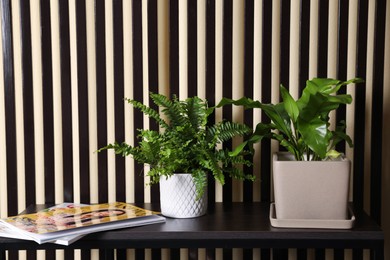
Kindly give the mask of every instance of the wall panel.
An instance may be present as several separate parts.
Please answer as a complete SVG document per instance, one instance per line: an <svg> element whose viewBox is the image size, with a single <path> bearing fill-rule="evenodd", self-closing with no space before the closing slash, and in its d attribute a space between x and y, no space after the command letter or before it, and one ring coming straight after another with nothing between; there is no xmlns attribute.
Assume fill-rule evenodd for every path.
<svg viewBox="0 0 390 260"><path fill-rule="evenodd" d="M355 148L339 146L353 160L353 177L351 181L351 199L357 207L366 209L385 229L387 237L389 233L386 206L389 197L388 184L387 146L389 91L388 69L389 57L389 0L366 0L354 1L332 0L244 0L40 0L0 0L1 22L0 66L0 167L0 216L16 214L32 203L58 203L64 201L91 203L118 200L133 202L154 202L159 200L159 186L146 186L145 172L149 169L130 158L117 157L112 153L95 153L97 149L114 140L137 144L138 128L158 129L157 125L125 102L124 97L135 99L150 104L149 92L157 92L169 95L176 94L181 98L197 95L208 99L210 105L214 105L223 97L239 98L244 95L266 103L279 100L279 83L292 90L293 96L298 96L305 84L306 79L314 77L334 77L345 79L357 76L367 79L365 83L347 90L354 98L354 103L341 109L332 117L346 120L349 127L346 131L354 138ZM367 252L347 250L250 250L200 249L164 250L123 250L112 252L118 259L127 255L129 259L213 259L218 258L231 259L271 258L310 259L369 258ZM227 180L223 188L210 179L209 192L210 203L217 201L272 201L272 183L271 154L280 148L276 142L265 141L255 146L254 166L244 169L259 178L256 183ZM9 252L9 259L44 259L97 259L103 252L66 250L58 252ZM261 119L267 120L261 111L244 111L238 108L226 107L215 112L215 120L232 119L253 126ZM236 145L236 140L226 145L230 147Z"/></svg>

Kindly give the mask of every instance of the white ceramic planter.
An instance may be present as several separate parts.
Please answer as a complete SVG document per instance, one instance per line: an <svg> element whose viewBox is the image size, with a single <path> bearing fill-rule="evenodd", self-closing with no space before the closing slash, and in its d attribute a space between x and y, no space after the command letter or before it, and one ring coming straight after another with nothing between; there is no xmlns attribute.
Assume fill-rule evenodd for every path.
<svg viewBox="0 0 390 260"><path fill-rule="evenodd" d="M191 174L181 173L172 175L169 179L163 176L160 179L160 196L161 212L164 216L176 218L189 218L198 217L206 214L207 208L207 189L205 189L204 195L198 201L196 198L196 188Z"/></svg>
<svg viewBox="0 0 390 260"><path fill-rule="evenodd" d="M348 201L350 168L351 162L347 158L336 161L295 161L292 155L283 152L274 154L273 159L273 174L276 216L279 219L335 219L339 220L348 218Z"/></svg>

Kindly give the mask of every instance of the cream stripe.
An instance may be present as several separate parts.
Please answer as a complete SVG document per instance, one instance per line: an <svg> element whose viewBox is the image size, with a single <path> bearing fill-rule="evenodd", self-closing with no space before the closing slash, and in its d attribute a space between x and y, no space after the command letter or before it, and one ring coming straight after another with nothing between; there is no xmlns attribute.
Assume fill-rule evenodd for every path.
<svg viewBox="0 0 390 260"><path fill-rule="evenodd" d="M53 111L54 133L54 141L55 179L55 202L59 203L63 202L64 196L63 183L63 154L62 131L62 115L61 92L61 77L60 52L59 15L58 17L59 10L58 1L51 1L51 18L52 26L51 24L52 34L52 57L53 65L52 63L53 74Z"/></svg>
<svg viewBox="0 0 390 260"><path fill-rule="evenodd" d="M98 196L99 192L98 187L98 157L96 153L93 152L98 149L97 136L97 105L97 94L96 85L97 87L96 78L96 56L95 33L95 21L94 4L94 0L87 0L86 3L86 23L87 31L86 29L87 45L87 58L88 64L87 68L88 78L88 103L89 137L89 141L90 151L89 155L90 169L90 194L91 202L94 203L98 202Z"/></svg>
<svg viewBox="0 0 390 260"><path fill-rule="evenodd" d="M347 79L350 79L356 77L356 62L357 40L357 31L358 7L356 1L351 1L349 5L348 38L348 50L347 58L348 62L347 67ZM346 123L348 127L346 128L346 132L355 142L354 135L354 131L355 127L354 123L355 113L355 109L356 103L352 102L347 108L346 115ZM347 144L346 149L346 157L353 161L354 157L353 148L350 148ZM351 86L347 88L347 93L352 95L354 101L355 99L355 87ZM353 188L353 174L350 181L350 186L351 188L349 194L350 199L352 200ZM354 172L353 163L351 165L351 172ZM363 87L362 85L357 87Z"/></svg>
<svg viewBox="0 0 390 260"><path fill-rule="evenodd" d="M262 73L261 75L262 67L261 59L262 55L262 48L258 48L254 47L253 68L254 72L253 85L253 100L261 100L261 89ZM259 143L254 145L255 152L253 158L253 173L256 177L257 181L254 182L253 187L253 197L254 201L260 201L261 197L260 190L260 186L261 152L261 147ZM262 9L263 11L262 5L260 1L254 1L254 46L261 46L262 40ZM253 111L253 116L254 128L257 123L261 121L261 112L258 108Z"/></svg>
<svg viewBox="0 0 390 260"><path fill-rule="evenodd" d="M30 2L31 18L31 31L32 49L34 50L32 53L33 86L34 106L34 121L35 143L36 175L36 203L44 203L45 201L44 170L44 162L45 158L43 153L44 149L43 118L43 108L42 85L41 45L40 22L40 4L38 0L33 0Z"/></svg>
<svg viewBox="0 0 390 260"><path fill-rule="evenodd" d="M337 76L337 56L338 50L337 52L338 34L338 1L336 0L330 0L329 3L329 10L328 33L328 58L327 71L328 77L332 78L336 78Z"/></svg>
<svg viewBox="0 0 390 260"><path fill-rule="evenodd" d="M105 19L106 39L105 37L106 45L106 67L107 81L106 88L107 96L106 94L107 106L107 142L111 143L115 142L115 110L114 106L115 102L114 97L114 58L113 51L114 47L113 38L113 1L105 1ZM116 186L115 163L115 153L113 150L109 150L108 153L108 197L109 201L116 201Z"/></svg>
<svg viewBox="0 0 390 260"><path fill-rule="evenodd" d="M158 15L157 13L158 19L158 62L159 82L158 80L159 88L159 93L166 95L169 95L169 0L159 0L157 4L158 4Z"/></svg>
<svg viewBox="0 0 390 260"><path fill-rule="evenodd" d="M223 49L223 41L222 43L223 35L222 36L223 28L223 4L221 0L216 0L215 3L215 50L215 92L216 90L215 97L217 103L222 97L222 88L223 84L222 75L223 53L222 55ZM215 194L215 199L218 203L222 201L222 188L220 184L216 181ZM215 117L216 122L222 121L222 109L218 109L215 114L216 118Z"/></svg>
<svg viewBox="0 0 390 260"><path fill-rule="evenodd" d="M244 22L245 12L245 2L240 0L233 0L233 9L232 44L233 48L232 53L232 95L233 99L238 99L244 96L244 57L245 41L245 26ZM232 201L243 201L243 182L233 179L233 192ZM233 121L243 123L243 108L241 107L233 106L232 110L233 116ZM233 138L233 147L237 146L242 140L242 138Z"/></svg>
<svg viewBox="0 0 390 260"><path fill-rule="evenodd" d="M317 65L318 53L318 11L319 5L318 0L312 0L310 3L310 32L309 57L309 79L310 79L317 76L318 64Z"/></svg>
<svg viewBox="0 0 390 260"><path fill-rule="evenodd" d="M337 70L338 50L337 46L338 40L338 0L331 0L329 3L329 10L328 33L328 45L327 76L330 78L337 78ZM333 110L330 114L330 125L331 123L330 129L334 130L336 123L336 112Z"/></svg>
<svg viewBox="0 0 390 260"><path fill-rule="evenodd" d="M133 57L132 48L133 50L132 33L132 1L123 1L123 39L125 48L124 49L124 71L128 73L124 73L124 97L132 99L133 97L133 62L132 64ZM125 158L126 176L126 202L134 202L134 160L129 156ZM134 143L134 137L133 110L131 106L126 103L125 106L124 117L125 115L125 139L126 143L133 145Z"/></svg>
<svg viewBox="0 0 390 260"><path fill-rule="evenodd" d="M149 77L148 42L148 15L147 11L148 7L148 0L143 0L142 5L142 30L143 58L143 103L148 106L149 104ZM151 198L150 189L150 185L145 185L144 200L146 202L150 202ZM150 183L150 178L145 174L150 170L150 166L146 165L144 166L145 178L145 183ZM149 130L150 125L148 116L144 115L144 128Z"/></svg>
<svg viewBox="0 0 390 260"><path fill-rule="evenodd" d="M364 208L369 214L370 202L369 196L370 192L370 173L371 163L370 159L371 137L372 113L372 106L373 79L374 49L374 43L375 7L375 1L369 1L368 20L367 43L367 63L366 86L366 112L365 135L365 162L364 195Z"/></svg>
<svg viewBox="0 0 390 260"><path fill-rule="evenodd" d="M5 113L5 95L4 91L5 91L4 79L3 52L3 41L1 38L0 43L0 158L4 158L0 166L0 189L2 193L0 197L0 217L2 218L8 216L7 212L8 208L7 201L8 196L7 189L7 169L6 136ZM0 26L2 29L2 19L0 19Z"/></svg>
<svg viewBox="0 0 390 260"><path fill-rule="evenodd" d="M188 97L188 63L187 65L188 57L188 37L187 39L188 20L187 10L188 4L188 0L182 0L178 1L179 19L178 17L179 47L179 98L184 99Z"/></svg>
<svg viewBox="0 0 390 260"><path fill-rule="evenodd" d="M20 38L21 40L20 21L20 7L18 1L12 0L12 21L13 45L14 71L15 103L16 125L15 132L16 130L17 172L17 179L18 201L18 210L19 212L25 209L25 199L26 195L25 188L25 178L24 174L25 170L24 142L24 129L23 106L23 89L22 68L21 45Z"/></svg>
<svg viewBox="0 0 390 260"><path fill-rule="evenodd" d="M197 48L198 52L197 55L197 74L198 72L197 78L198 84L197 88L198 92L198 96L203 99L207 98L206 97L206 0L198 0L197 3Z"/></svg>
<svg viewBox="0 0 390 260"><path fill-rule="evenodd" d="M72 114L72 133L73 161L73 178L74 200L76 203L80 203L80 179L79 140L79 119L78 94L77 64L77 48L76 25L76 12L75 1L69 1L69 23L70 36L69 34L70 42L70 57L71 79L71 92Z"/></svg>

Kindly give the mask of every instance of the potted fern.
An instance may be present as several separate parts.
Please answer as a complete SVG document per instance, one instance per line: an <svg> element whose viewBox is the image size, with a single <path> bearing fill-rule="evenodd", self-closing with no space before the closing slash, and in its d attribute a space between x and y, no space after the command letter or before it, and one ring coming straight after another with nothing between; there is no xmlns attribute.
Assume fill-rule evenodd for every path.
<svg viewBox="0 0 390 260"><path fill-rule="evenodd" d="M150 165L150 169L147 173L151 184L160 183L160 197L162 214L166 216L182 218L201 216L206 213L207 205L207 174L212 174L216 180L223 185L225 181L225 174L241 180L248 179L253 180L253 176L245 174L239 165L251 165L243 156L249 152L242 150L230 156L231 151L220 145L236 136L242 136L252 133L251 129L245 125L228 121L224 121L213 124L211 122L211 116L215 108L209 107L207 101L195 96L181 101L175 95L171 99L161 94L151 93L150 96L153 102L161 109L161 113L157 110L147 106L136 100L126 99L127 102L154 120L159 124L161 131L157 131L146 129L139 130L139 145L134 147L126 143L113 143L101 148L99 152L108 149L114 149L116 153L125 156L131 155L138 162ZM186 202L189 206L181 205Z"/></svg>
<svg viewBox="0 0 390 260"><path fill-rule="evenodd" d="M363 82L358 78L345 81L322 78L316 78L307 81L301 96L296 100L292 97L286 88L281 85L280 90L282 102L275 104L266 104L244 97L238 100L222 99L217 107L234 104L250 108L261 108L269 119L270 123L259 122L251 136L231 154L239 154L242 148L248 146L252 149L253 144L267 138L276 140L288 151L274 154L273 159L273 174L276 215L278 219L345 219L349 216L347 210L350 165L350 161L341 153L335 149L338 142L345 141L352 147L352 140L345 132L345 122L341 121L331 131L330 112L337 109L341 104L349 104L353 101L351 95L345 94L337 94L340 88L352 83Z"/></svg>

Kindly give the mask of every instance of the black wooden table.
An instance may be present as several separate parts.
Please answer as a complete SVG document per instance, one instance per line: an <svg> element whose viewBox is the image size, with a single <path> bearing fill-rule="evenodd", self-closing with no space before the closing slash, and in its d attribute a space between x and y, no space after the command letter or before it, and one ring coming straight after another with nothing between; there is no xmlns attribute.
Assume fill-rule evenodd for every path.
<svg viewBox="0 0 390 260"><path fill-rule="evenodd" d="M363 211L354 210L356 220L354 228L349 230L331 229L297 229L275 228L270 225L269 216L269 203L235 203L227 204L217 203L208 210L208 214L199 218L187 219L177 219L167 218L166 223L97 233L88 235L69 246L63 246L49 243L40 245L34 242L14 239L0 238L0 260L5 259L5 250L43 249L62 249L66 248L81 249L104 249L108 250L130 248L263 248L281 249L294 248L309 248L360 249L370 249L373 259L384 259L384 234L380 227ZM147 209L159 210L159 206L151 204L136 204ZM38 210L44 206L29 207L29 211Z"/></svg>

